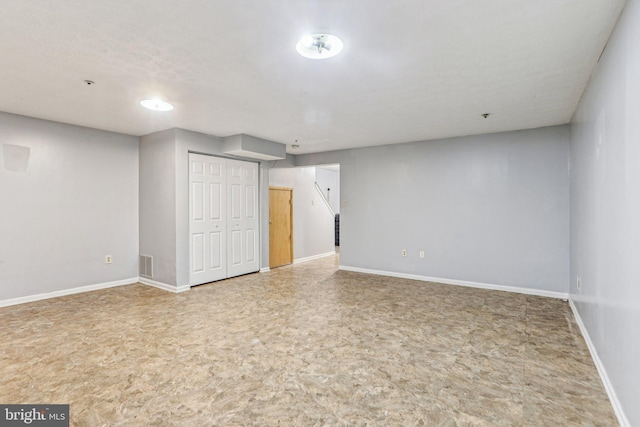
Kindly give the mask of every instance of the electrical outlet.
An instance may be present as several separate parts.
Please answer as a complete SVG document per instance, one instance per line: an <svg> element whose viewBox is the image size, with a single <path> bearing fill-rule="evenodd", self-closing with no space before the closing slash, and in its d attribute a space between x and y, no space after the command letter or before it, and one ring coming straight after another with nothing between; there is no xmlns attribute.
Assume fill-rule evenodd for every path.
<svg viewBox="0 0 640 427"><path fill-rule="evenodd" d="M112 262L112 256L110 255L105 255L105 263L107 264L111 264Z"/></svg>
<svg viewBox="0 0 640 427"><path fill-rule="evenodd" d="M405 249L403 249L401 253L403 257L406 257L407 255L407 250Z"/></svg>
<svg viewBox="0 0 640 427"><path fill-rule="evenodd" d="M420 251L419 253L419 257L420 259L424 259L425 257L425 253L424 251Z"/></svg>
<svg viewBox="0 0 640 427"><path fill-rule="evenodd" d="M579 277L577 277L576 282L576 286L577 290L581 290L581 278Z"/></svg>

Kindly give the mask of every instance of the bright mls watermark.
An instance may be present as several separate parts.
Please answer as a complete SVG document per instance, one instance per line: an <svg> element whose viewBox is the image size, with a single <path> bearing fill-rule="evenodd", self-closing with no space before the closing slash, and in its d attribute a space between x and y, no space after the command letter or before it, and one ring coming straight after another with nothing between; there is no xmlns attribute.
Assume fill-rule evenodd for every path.
<svg viewBox="0 0 640 427"><path fill-rule="evenodd" d="M69 427L69 405L60 404L50 405L42 405L38 404L30 405L6 405L0 404L0 426L28 426L51 427Z"/></svg>

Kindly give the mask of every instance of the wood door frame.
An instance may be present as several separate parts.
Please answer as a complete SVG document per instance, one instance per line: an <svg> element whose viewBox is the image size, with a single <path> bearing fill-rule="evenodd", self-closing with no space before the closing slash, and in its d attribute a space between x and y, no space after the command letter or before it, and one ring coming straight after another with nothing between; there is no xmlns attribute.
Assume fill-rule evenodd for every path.
<svg viewBox="0 0 640 427"><path fill-rule="evenodd" d="M269 195L271 192L271 190L282 191L288 191L291 195L290 199L291 201L289 210L290 224L290 234L291 238L289 239L291 259L291 264L293 264L294 258L294 245L293 222L293 188L285 187L269 186ZM271 268L271 238L269 238L269 245L270 253L269 268ZM271 208L269 208L269 225L271 225Z"/></svg>

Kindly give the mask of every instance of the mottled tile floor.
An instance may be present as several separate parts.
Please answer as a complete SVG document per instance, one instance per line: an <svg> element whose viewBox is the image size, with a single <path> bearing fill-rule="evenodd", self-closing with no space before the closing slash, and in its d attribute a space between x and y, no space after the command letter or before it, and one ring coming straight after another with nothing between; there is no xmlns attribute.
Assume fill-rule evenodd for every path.
<svg viewBox="0 0 640 427"><path fill-rule="evenodd" d="M338 425L361 426L440 426L501 425L518 426L617 425L612 409L567 303L559 300L337 271L337 256L206 285L178 295L141 285L131 285L0 309L0 403L70 403L72 425L209 426L217 425L312 426Z"/></svg>

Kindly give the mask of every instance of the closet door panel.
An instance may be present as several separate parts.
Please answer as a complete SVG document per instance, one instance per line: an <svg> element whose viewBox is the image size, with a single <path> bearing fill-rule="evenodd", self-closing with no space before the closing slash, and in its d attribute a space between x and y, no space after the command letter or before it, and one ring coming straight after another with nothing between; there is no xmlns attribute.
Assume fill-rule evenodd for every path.
<svg viewBox="0 0 640 427"><path fill-rule="evenodd" d="M225 160L216 157L194 154L189 154L189 196L190 282L192 286L222 279L227 277L226 209L226 175Z"/></svg>
<svg viewBox="0 0 640 427"><path fill-rule="evenodd" d="M232 160L228 160L227 164L229 173L227 178L229 189L228 209L229 213L229 228L232 258L228 264L228 277L259 271L259 266L258 217L258 164L254 163Z"/></svg>

